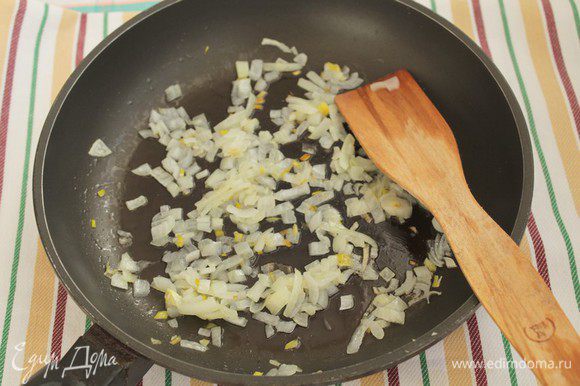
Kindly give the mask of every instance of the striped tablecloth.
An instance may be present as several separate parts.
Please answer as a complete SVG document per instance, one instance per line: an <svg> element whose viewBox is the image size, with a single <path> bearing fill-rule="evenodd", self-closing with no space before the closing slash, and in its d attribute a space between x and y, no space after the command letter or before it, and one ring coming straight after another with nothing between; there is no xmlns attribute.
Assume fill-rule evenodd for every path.
<svg viewBox="0 0 580 386"><path fill-rule="evenodd" d="M50 0L48 4L39 0L0 0L0 263L0 322L2 326L0 349L0 384L15 385L25 377L35 361L51 353L57 355L67 350L90 323L56 279L40 244L34 218L31 197L31 163L38 136L52 100L75 65L105 36L141 10L154 3L135 0L114 1ZM533 144L535 171L535 189L531 215L521 247L531 259L575 326L580 326L580 289L575 251L578 247L580 195L579 148L580 112L576 91L580 90L580 22L576 0L421 0L420 2L454 23L482 47L504 74L517 96L528 123ZM480 309L467 323L429 350L389 370L347 384L462 385L527 385L536 383L531 371L521 365L519 356L502 335L484 310ZM199 385L204 384L155 365L142 380L145 385ZM461 361L491 362L491 366L456 366Z"/></svg>

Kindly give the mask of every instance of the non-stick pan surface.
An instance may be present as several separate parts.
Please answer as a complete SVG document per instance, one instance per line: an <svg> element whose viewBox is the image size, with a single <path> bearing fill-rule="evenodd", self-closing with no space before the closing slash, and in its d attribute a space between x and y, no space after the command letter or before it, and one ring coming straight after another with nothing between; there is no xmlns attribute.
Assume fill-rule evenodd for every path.
<svg viewBox="0 0 580 386"><path fill-rule="evenodd" d="M149 110L163 104L163 89L179 81L186 95L181 103L191 115L205 112L214 123L225 116L235 60L255 58L275 59L281 53L258 45L264 36L282 40L309 54L309 68L319 70L326 60L348 65L368 81L402 67L411 71L454 130L468 182L477 199L499 224L517 240L522 236L531 201L532 170L530 146L524 121L515 100L504 79L479 49L454 27L426 9L409 1L366 0L302 1L216 0L208 1L167 1L140 15L107 38L79 66L58 97L48 117L39 142L34 172L34 201L40 232L48 255L58 275L75 301L100 325L116 338L158 363L187 375L223 383L272 382L248 374L269 369L268 359L300 365L304 374L275 381L279 383L322 383L360 376L395 364L419 352L454 330L474 312L478 303L459 270L444 270L443 295L409 309L406 325L389 327L382 342L369 337L358 354L346 355L346 345L370 298L370 286L353 278L345 291L355 294L358 303L354 310L337 313L338 298L333 299L328 310L315 315L308 330L297 328L304 344L297 352L283 352L283 344L297 335L278 334L266 341L262 324L251 322L246 329L225 325L224 348L201 353L165 344L152 346L151 337L167 342L174 333L192 339L202 322L193 318L182 318L177 331L151 318L154 311L164 308L160 294L136 301L131 294L112 288L103 273L106 260L122 253L115 236L117 228L132 232L136 239L130 251L135 258L157 262L143 273L147 280L164 271L160 250L149 246L150 219L160 205L169 203L190 210L203 192L200 188L190 196L174 200L154 181L132 175L129 170L145 161L157 166L164 153L158 142L141 140L136 131L146 126ZM370 230L381 243L380 267L389 264L402 277L410 259L424 259L427 239L435 237L427 215L417 210L407 226L389 224ZM301 245L285 252L264 256L262 261L280 261L301 268L306 260L306 236ZM113 156L96 160L86 154L92 142L101 137L113 150ZM144 193L151 201L147 207L129 213L123 202ZM280 101L289 89L290 81L281 81L272 88L268 101ZM95 196L98 189L105 188L108 194L102 199ZM412 236L408 225L416 225L420 236ZM332 326L331 332L323 326L324 317ZM96 219L97 229L90 228L91 218ZM321 160L330 155L322 153L315 156Z"/></svg>

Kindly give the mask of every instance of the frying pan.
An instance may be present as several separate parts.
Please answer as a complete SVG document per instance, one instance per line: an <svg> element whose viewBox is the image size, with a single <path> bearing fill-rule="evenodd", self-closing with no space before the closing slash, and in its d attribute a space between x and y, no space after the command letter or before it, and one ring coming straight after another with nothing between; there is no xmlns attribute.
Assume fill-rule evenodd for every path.
<svg viewBox="0 0 580 386"><path fill-rule="evenodd" d="M203 191L201 186L191 196L174 199L153 180L132 175L129 170L145 161L156 166L165 154L158 142L141 140L136 131L146 127L149 110L163 104L163 89L179 81L185 93L181 103L192 116L204 112L214 124L224 117L236 61L258 57L273 60L281 53L258 45L264 36L281 40L309 54L309 68L319 71L325 60L347 65L368 81L403 67L412 73L452 127L458 143L468 183L479 202L516 241L521 239L530 209L533 174L530 142L522 113L504 78L479 48L455 27L425 8L410 1L364 0L303 1L291 0L233 0L191 1L168 0L149 9L115 31L92 51L70 77L54 103L40 137L34 167L34 203L40 235L56 273L72 298L90 317L96 326L79 342L99 345L122 359L124 381L131 382L153 362L189 376L221 383L318 384L349 379L390 367L422 351L460 326L475 311L479 304L459 270L443 270L442 295L416 305L408 311L406 325L389 327L382 341L367 337L359 353L346 355L346 345L371 297L371 284L353 278L343 291L354 294L358 304L353 310L338 313L338 297L332 298L329 309L314 316L308 329L297 328L298 333L265 339L263 325L251 320L246 329L225 324L224 347L201 353L166 344L151 345L151 337L167 342L172 334L192 339L204 322L193 317L181 318L177 331L151 317L154 311L164 308L161 293L136 301L131 293L112 288L103 273L106 261L122 253L114 234L119 228L134 233L134 243L129 252L137 259L156 262L142 274L147 280L163 272L162 251L149 245L150 220L162 203L190 210ZM416 207L413 216L405 226L393 223L365 228L380 244L379 267L390 265L402 279L410 259L424 260L428 241L435 236L428 215ZM261 262L277 261L301 268L306 260L307 235L296 248L263 256ZM255 370L268 371L271 358L302 367L303 374L275 379L251 376ZM285 79L271 88L267 104L276 109L294 82ZM86 154L91 144L100 137L114 150L112 156L96 160ZM128 212L123 202L142 194L149 198L149 205L134 212ZM304 345L297 352L283 352L283 344L299 334ZM108 192L103 199L95 195L100 187ZM420 231L414 238L408 228L413 224ZM329 154L319 153L316 160L324 160ZM97 229L90 228L91 218L96 219ZM262 122L268 130L268 120L262 116ZM324 318L333 329L325 328Z"/></svg>

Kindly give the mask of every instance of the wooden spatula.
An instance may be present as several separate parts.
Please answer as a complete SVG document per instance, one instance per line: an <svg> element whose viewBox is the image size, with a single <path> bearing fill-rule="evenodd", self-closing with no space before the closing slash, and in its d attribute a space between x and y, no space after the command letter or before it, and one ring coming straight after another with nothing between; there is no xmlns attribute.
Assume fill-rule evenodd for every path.
<svg viewBox="0 0 580 386"><path fill-rule="evenodd" d="M550 291L529 261L512 240L479 205L471 193L464 176L457 145L452 131L438 111L410 74L403 70L378 80L390 86L372 91L369 85L336 96L336 103L367 154L380 170L413 195L431 211L442 227L463 272L475 294L508 339L525 360L554 362L556 369L534 367L533 371L545 385L580 385L580 338Z"/></svg>

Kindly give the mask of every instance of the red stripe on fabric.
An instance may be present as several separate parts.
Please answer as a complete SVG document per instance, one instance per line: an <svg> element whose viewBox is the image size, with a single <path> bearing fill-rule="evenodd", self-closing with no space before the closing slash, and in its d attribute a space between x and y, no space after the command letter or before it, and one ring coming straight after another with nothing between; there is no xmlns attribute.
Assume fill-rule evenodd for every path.
<svg viewBox="0 0 580 386"><path fill-rule="evenodd" d="M388 385L391 386L400 386L400 382L399 378L398 367L396 366L388 369L387 372Z"/></svg>
<svg viewBox="0 0 580 386"><path fill-rule="evenodd" d="M535 256L536 261L537 269L540 275L548 287L551 288L551 286L544 245L541 236L537 227L533 213L530 213L528 224L528 230L531 238Z"/></svg>
<svg viewBox="0 0 580 386"><path fill-rule="evenodd" d="M482 386L488 384L486 371L484 365L483 353L477 319L475 314L468 319L467 324L470 341L473 362L482 364L474 369L477 386ZM487 39L486 32L479 0L472 0L472 5L475 23L481 48L485 52L487 56L491 58L491 53Z"/></svg>
<svg viewBox="0 0 580 386"><path fill-rule="evenodd" d="M86 33L87 21L87 15L83 13L80 18L79 27L78 37L76 51L75 60L75 64L77 67L82 60L84 56L84 49Z"/></svg>
<svg viewBox="0 0 580 386"><path fill-rule="evenodd" d="M21 0L19 3L12 29L5 80L0 113L0 203L2 199L3 186L7 140L7 135L9 123L11 101L14 78L14 72L23 21L27 6L27 0ZM0 62L0 69L2 64Z"/></svg>
<svg viewBox="0 0 580 386"><path fill-rule="evenodd" d="M476 316L474 314L468 319L467 323L470 340L472 354L472 358L475 363L479 365L474 369L475 373L476 383L479 386L485 386L488 384L487 380L487 376L484 364L485 364L482 348L480 335Z"/></svg>
<svg viewBox="0 0 580 386"><path fill-rule="evenodd" d="M483 19L481 8L479 0L472 0L472 6L476 27L481 48L485 52L487 56L491 57L491 53L487 39Z"/></svg>
<svg viewBox="0 0 580 386"><path fill-rule="evenodd" d="M53 330L51 348L51 356L54 358L60 358L62 347L62 340L64 329L64 323L66 316L67 293L63 285L59 281L55 318L53 324ZM84 56L84 46L86 35L87 15L82 13L79 23L79 28L76 47L75 64L78 65Z"/></svg>
<svg viewBox="0 0 580 386"><path fill-rule="evenodd" d="M140 380L137 385L138 386L143 386L143 380Z"/></svg>
<svg viewBox="0 0 580 386"><path fill-rule="evenodd" d="M59 281L58 290L56 307L55 314L55 318L53 324L53 328L51 346L51 358L60 359L61 355L62 345L62 339L66 314L67 292L63 285Z"/></svg>
<svg viewBox="0 0 580 386"><path fill-rule="evenodd" d="M542 0L542 3L548 32L555 62L571 108L576 128L577 134L580 134L580 109L577 97L567 71L563 57L560 44L552 7L549 0Z"/></svg>

